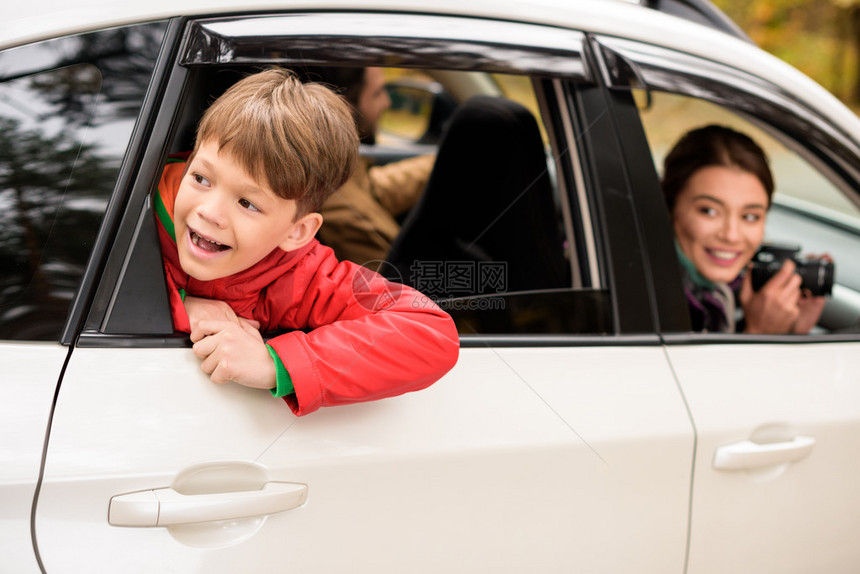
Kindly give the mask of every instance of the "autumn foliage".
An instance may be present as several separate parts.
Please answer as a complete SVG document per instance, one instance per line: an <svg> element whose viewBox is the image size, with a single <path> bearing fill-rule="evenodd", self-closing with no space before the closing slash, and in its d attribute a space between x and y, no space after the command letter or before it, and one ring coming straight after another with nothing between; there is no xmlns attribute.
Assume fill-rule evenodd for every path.
<svg viewBox="0 0 860 574"><path fill-rule="evenodd" d="M758 46L795 66L822 85L843 101L856 109L860 108L860 13L860 0L735 0L712 0L720 8L743 29Z"/></svg>

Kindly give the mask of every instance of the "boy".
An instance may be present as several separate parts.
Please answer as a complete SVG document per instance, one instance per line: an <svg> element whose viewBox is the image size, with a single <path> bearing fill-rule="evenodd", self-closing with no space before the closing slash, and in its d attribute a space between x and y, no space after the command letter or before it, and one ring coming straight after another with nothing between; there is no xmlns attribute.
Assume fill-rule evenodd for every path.
<svg viewBox="0 0 860 574"><path fill-rule="evenodd" d="M176 330L190 333L195 354L202 359L201 367L214 383L235 382L249 387L264 388L285 399L295 414L304 416L322 406L344 404L392 396L429 386L455 365L460 345L452 319L419 293L351 263L337 261L332 251L313 238L323 219L317 211L328 196L348 178L357 160L358 140L349 108L337 95L319 84L302 84L287 71L271 69L242 79L209 107L198 126L195 148L186 162L173 160L165 166L156 197L161 245ZM297 329L264 342L259 331Z"/></svg>

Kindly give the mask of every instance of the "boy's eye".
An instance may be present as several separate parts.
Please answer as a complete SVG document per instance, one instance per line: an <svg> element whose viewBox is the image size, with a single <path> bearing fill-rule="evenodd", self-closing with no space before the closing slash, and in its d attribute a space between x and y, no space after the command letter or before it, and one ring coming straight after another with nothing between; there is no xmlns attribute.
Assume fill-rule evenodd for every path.
<svg viewBox="0 0 860 574"><path fill-rule="evenodd" d="M749 214L744 214L743 219L748 222L752 222L752 223L760 221L762 217L760 214L754 213L747 213Z"/></svg>
<svg viewBox="0 0 860 574"><path fill-rule="evenodd" d="M255 205L246 199L242 198L238 202L241 207L254 211L261 211Z"/></svg>
<svg viewBox="0 0 860 574"><path fill-rule="evenodd" d="M698 211L702 214L708 216L714 216L717 214L717 210L715 208L707 206L701 206Z"/></svg>
<svg viewBox="0 0 860 574"><path fill-rule="evenodd" d="M192 176L195 182L200 185L205 186L209 186L209 181L203 176L199 174L192 174Z"/></svg>

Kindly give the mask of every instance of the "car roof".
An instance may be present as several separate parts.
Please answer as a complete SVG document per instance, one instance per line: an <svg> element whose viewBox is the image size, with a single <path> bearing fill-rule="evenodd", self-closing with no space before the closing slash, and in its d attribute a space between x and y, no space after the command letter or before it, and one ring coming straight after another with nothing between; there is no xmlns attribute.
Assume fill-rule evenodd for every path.
<svg viewBox="0 0 860 574"><path fill-rule="evenodd" d="M572 23L565 15L584 14L602 15L607 25L615 19L610 14L640 14L651 12L662 12L743 38L747 38L737 26L707 0L550 0L507 1L477 0L467 3L456 0L440 0L430 3L426 0L257 0L250 2L235 0L148 0L144 2L117 2L113 0L81 0L72 4L65 0L41 0L37 11L24 2L9 3L4 9L4 17L0 23L0 48L42 39L108 27L180 16L214 15L232 13L263 12L277 10L303 10L334 9L458 14L492 18L520 20L563 25ZM641 28L648 27L644 21Z"/></svg>
<svg viewBox="0 0 860 574"><path fill-rule="evenodd" d="M312 10L416 13L454 15L526 22L570 28L595 34L619 37L664 47L722 63L768 80L827 117L860 146L860 120L830 93L788 64L756 47L718 10L704 0L521 0L514 1L482 0L432 0L326 0L147 0L143 2L118 2L114 0L42 0L36 10L25 2L7 3L0 25L0 49L41 39L115 26L174 17L281 11L305 11Z"/></svg>

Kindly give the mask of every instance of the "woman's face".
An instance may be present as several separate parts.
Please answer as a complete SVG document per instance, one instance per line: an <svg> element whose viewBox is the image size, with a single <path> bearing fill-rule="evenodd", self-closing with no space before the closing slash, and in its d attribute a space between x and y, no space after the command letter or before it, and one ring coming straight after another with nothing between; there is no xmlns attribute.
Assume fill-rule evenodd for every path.
<svg viewBox="0 0 860 574"><path fill-rule="evenodd" d="M763 240L768 202L767 192L759 179L751 173L735 168L720 166L709 166L695 171L677 197L672 215L675 234L681 249L703 276L712 281L729 282L736 278L752 258Z"/></svg>

